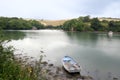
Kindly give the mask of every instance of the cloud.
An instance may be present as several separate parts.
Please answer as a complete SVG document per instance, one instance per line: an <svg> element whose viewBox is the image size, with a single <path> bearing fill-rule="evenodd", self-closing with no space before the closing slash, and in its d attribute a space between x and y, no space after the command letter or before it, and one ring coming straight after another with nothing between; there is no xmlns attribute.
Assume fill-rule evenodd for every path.
<svg viewBox="0 0 120 80"><path fill-rule="evenodd" d="M95 16L103 16L120 17L119 14L120 13L119 9L120 1L118 0L0 0L0 16L8 16L12 17L12 16L28 18L34 18L51 19L61 19L72 18L81 16L90 15L94 17Z"/></svg>
<svg viewBox="0 0 120 80"><path fill-rule="evenodd" d="M120 6L120 2L115 2L111 4L104 9L102 16L111 17L119 17L120 19L120 9L119 11Z"/></svg>
<svg viewBox="0 0 120 80"><path fill-rule="evenodd" d="M109 6L111 6L109 5L117 1L118 3L119 4L120 4L120 1L119 3L118 0L84 0L82 3L82 7L81 5L82 10L82 14L86 14L94 16L96 16L100 15L104 12L106 11L104 9L108 7ZM80 2L79 3L80 5ZM80 11L79 10L79 12L80 12Z"/></svg>

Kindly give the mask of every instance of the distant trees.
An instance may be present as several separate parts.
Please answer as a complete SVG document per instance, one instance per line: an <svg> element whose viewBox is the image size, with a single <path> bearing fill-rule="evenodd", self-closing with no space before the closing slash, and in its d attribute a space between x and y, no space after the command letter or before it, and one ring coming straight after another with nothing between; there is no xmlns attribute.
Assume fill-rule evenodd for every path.
<svg viewBox="0 0 120 80"><path fill-rule="evenodd" d="M66 21L63 25L64 27L63 28L64 30L68 30L71 31L75 29L77 25L77 20L75 19L71 19L73 20Z"/></svg>
<svg viewBox="0 0 120 80"><path fill-rule="evenodd" d="M70 31L90 31L91 30L90 27L90 20L89 16L84 16L86 17L80 17L76 19L74 19L67 21L63 24L63 29L68 31L72 30Z"/></svg>
<svg viewBox="0 0 120 80"><path fill-rule="evenodd" d="M62 29L68 31L109 31L112 30L110 31L120 32L120 21L107 21L105 20L101 21L97 18L92 18L91 20L89 16L84 16L86 17L78 17L80 18L70 20L65 22L63 25Z"/></svg>
<svg viewBox="0 0 120 80"><path fill-rule="evenodd" d="M42 28L47 29L45 28L52 29L62 29L66 31L109 31L120 32L120 21L109 21L105 20L101 21L97 18L90 18L90 16L83 16L85 17L81 17L74 19L73 19L66 21L63 25L57 26L56 27L51 25L45 26L38 21L34 20L25 20L21 18L14 17L10 18L6 17L0 17L0 29L9 30L21 30L36 29L44 29Z"/></svg>
<svg viewBox="0 0 120 80"><path fill-rule="evenodd" d="M100 29L101 25L99 20L97 19L99 18L93 18L91 21L91 28L96 31L98 31Z"/></svg>
<svg viewBox="0 0 120 80"><path fill-rule="evenodd" d="M39 22L35 20L29 20L29 21L32 26L37 28L38 29L43 29L44 27L44 25Z"/></svg>
<svg viewBox="0 0 120 80"><path fill-rule="evenodd" d="M109 25L109 30L115 31L116 32L120 32L120 21L118 21L114 22L116 21L111 21L107 24Z"/></svg>
<svg viewBox="0 0 120 80"><path fill-rule="evenodd" d="M33 20L25 20L21 18L15 18L17 17L10 18L4 17L0 17L0 28L7 30L9 29L16 30L21 30L32 29L32 27L36 27L38 29L42 29L44 27L40 22Z"/></svg>

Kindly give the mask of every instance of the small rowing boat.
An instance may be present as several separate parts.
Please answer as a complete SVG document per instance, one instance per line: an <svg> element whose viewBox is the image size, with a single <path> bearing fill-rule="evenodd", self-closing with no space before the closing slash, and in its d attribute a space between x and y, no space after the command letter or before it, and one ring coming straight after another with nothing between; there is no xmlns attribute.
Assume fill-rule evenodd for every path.
<svg viewBox="0 0 120 80"><path fill-rule="evenodd" d="M72 58L68 56L64 56L62 60L63 66L65 69L66 70L70 73L73 73L80 72L80 70L81 70L79 65L77 65L79 64L75 62Z"/></svg>

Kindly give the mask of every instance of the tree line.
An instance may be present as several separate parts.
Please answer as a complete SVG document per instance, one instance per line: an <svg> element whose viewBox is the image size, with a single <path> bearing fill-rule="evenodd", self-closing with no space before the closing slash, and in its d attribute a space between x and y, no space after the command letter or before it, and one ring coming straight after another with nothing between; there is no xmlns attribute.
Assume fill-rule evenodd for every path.
<svg viewBox="0 0 120 80"><path fill-rule="evenodd" d="M42 24L38 21L34 20L27 20L20 18L14 17L10 18L6 17L0 17L0 28L6 30L23 30L38 29L47 29L45 28L50 29L62 29L66 31L109 31L120 32L120 21L113 21L103 20L101 21L97 18L90 18L90 16L83 16L85 17L81 17L74 19L72 19L67 21L62 25L58 26L54 26L50 25L51 26L46 26Z"/></svg>
<svg viewBox="0 0 120 80"><path fill-rule="evenodd" d="M36 29L40 29L44 28L44 25L43 25L39 22L35 20L25 20L21 18L14 17L10 18L6 17L0 17L0 28L6 30L24 30L31 29L35 27Z"/></svg>
<svg viewBox="0 0 120 80"><path fill-rule="evenodd" d="M79 17L79 18L66 21L61 27L61 29L68 31L109 31L120 32L120 21L111 21L103 20L101 21L97 18L92 18L91 20L90 16L86 16L84 17Z"/></svg>

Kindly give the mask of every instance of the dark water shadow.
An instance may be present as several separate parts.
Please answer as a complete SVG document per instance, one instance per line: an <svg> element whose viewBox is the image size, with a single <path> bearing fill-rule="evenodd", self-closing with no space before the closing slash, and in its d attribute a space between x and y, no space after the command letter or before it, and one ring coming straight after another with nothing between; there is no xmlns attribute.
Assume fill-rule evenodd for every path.
<svg viewBox="0 0 120 80"><path fill-rule="evenodd" d="M23 38L27 35L23 32L19 31L4 31L3 34L3 39L8 40L17 40L22 39L20 40L25 39Z"/></svg>

